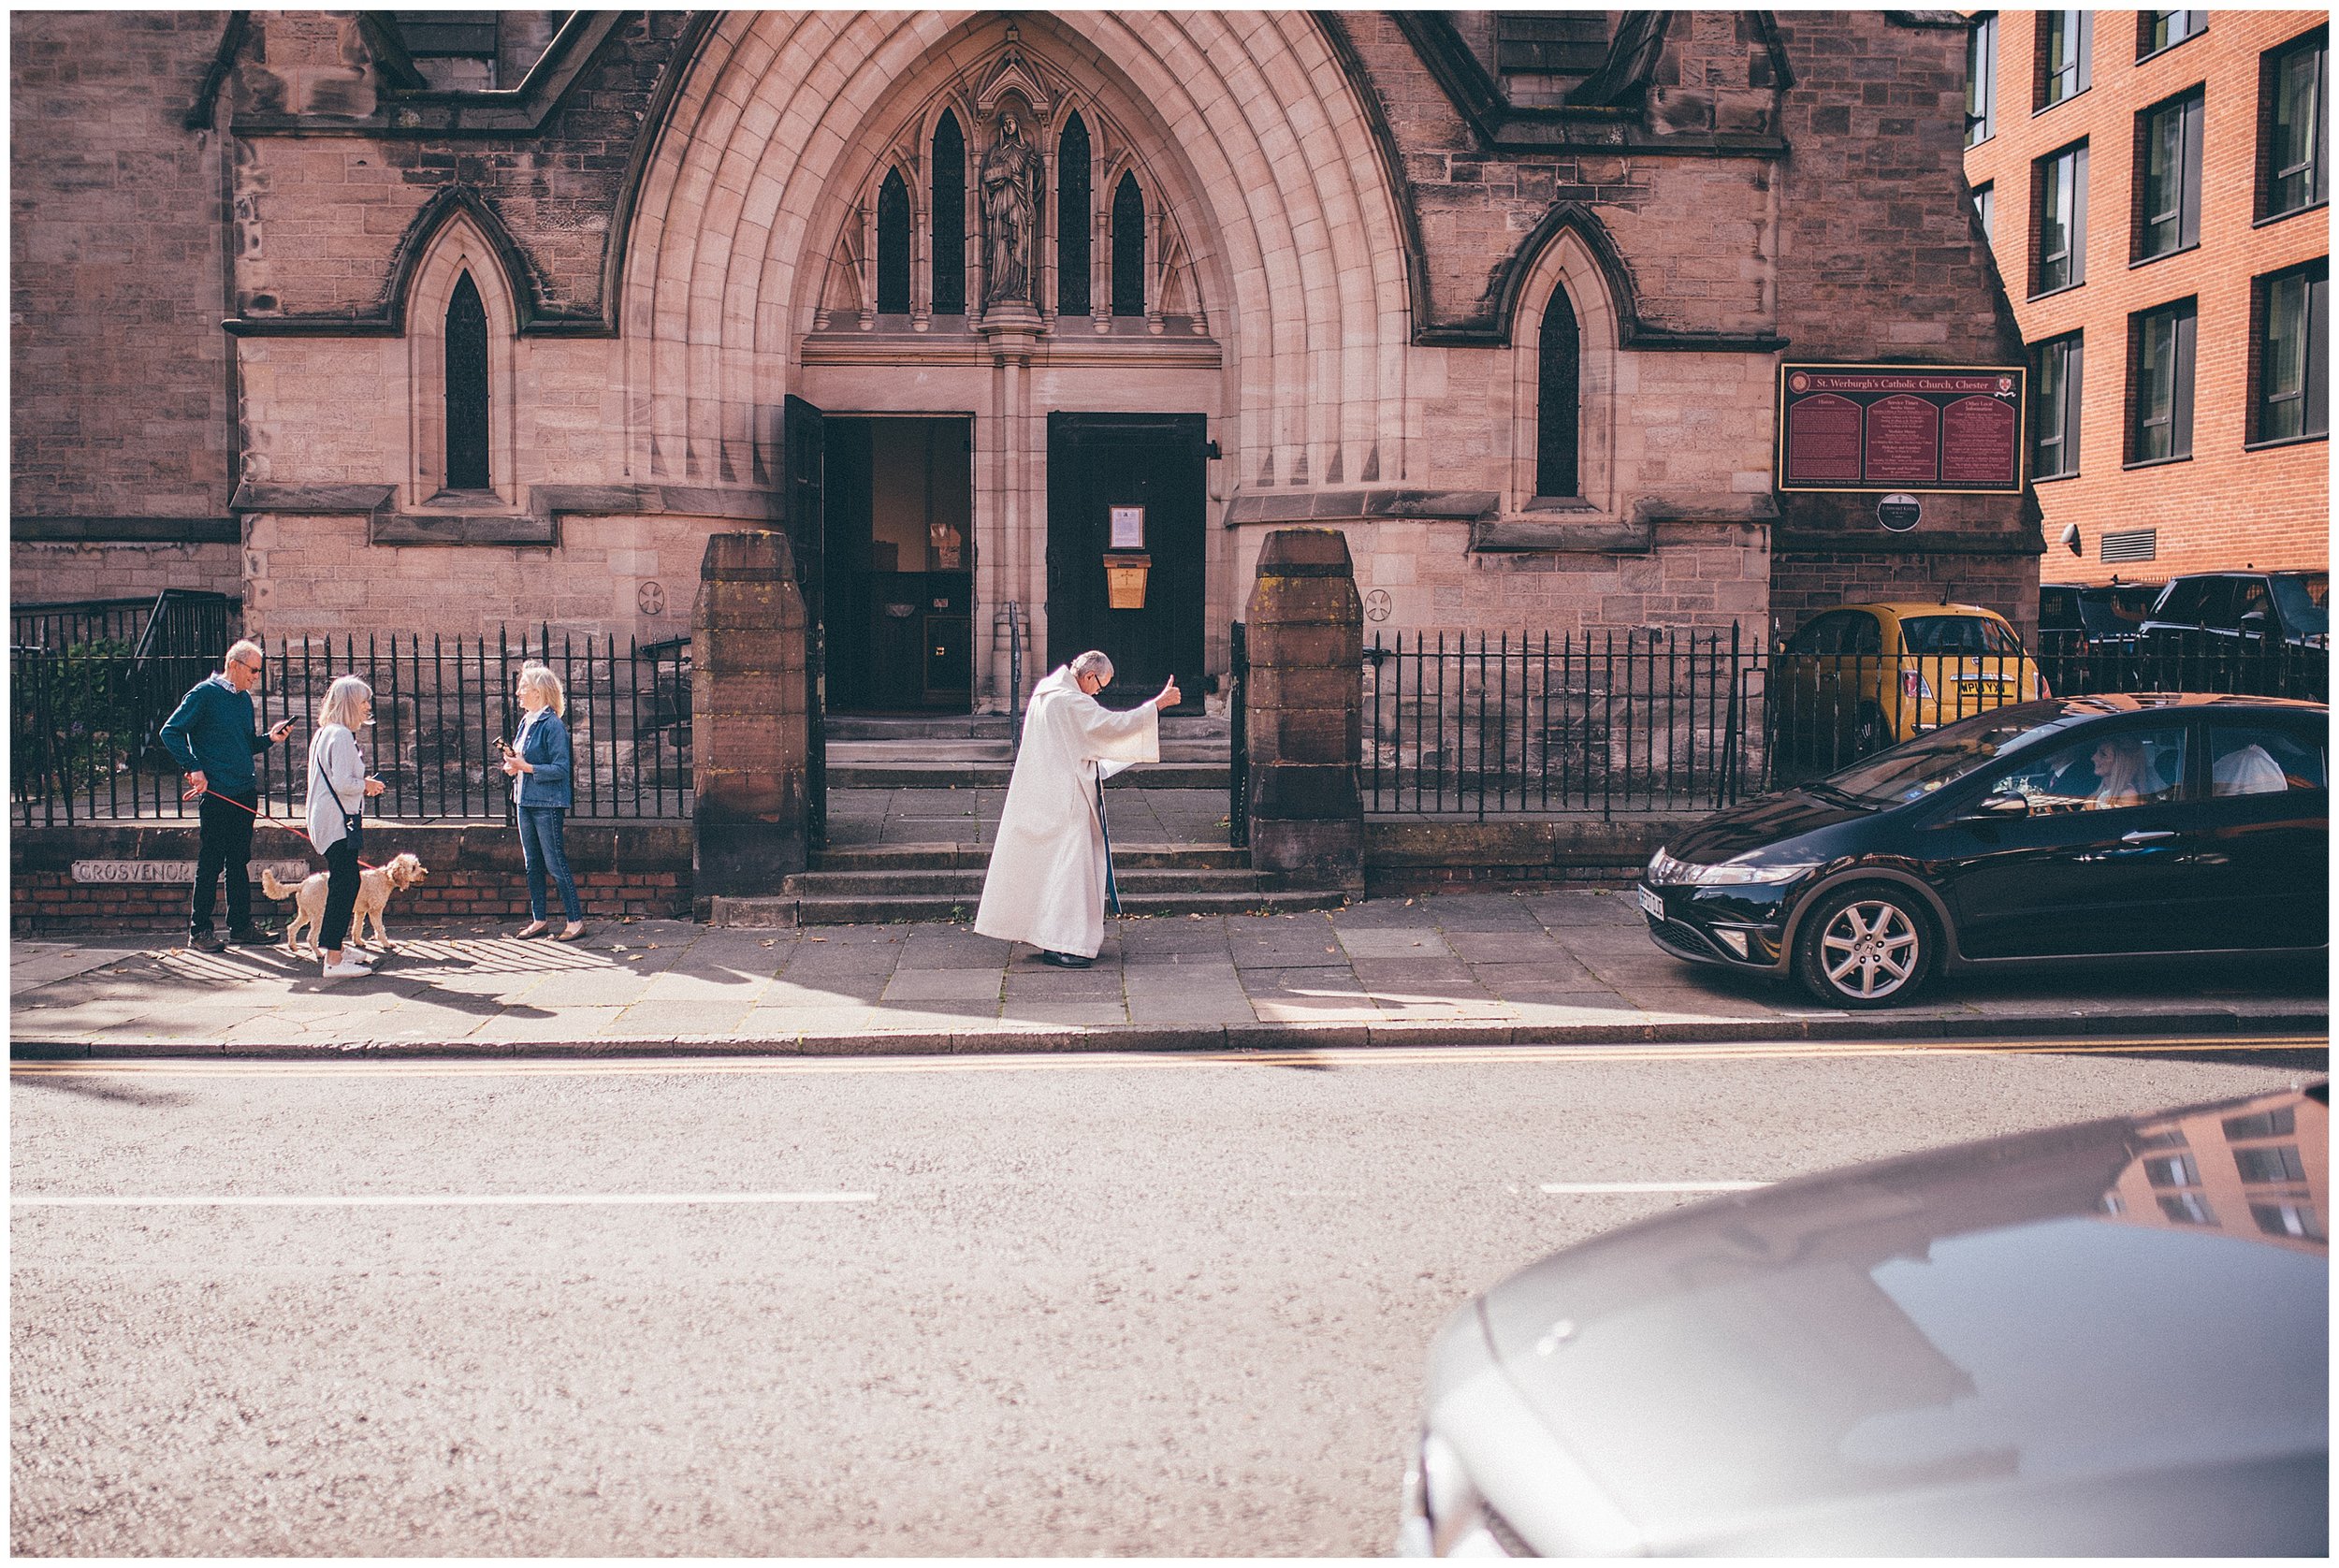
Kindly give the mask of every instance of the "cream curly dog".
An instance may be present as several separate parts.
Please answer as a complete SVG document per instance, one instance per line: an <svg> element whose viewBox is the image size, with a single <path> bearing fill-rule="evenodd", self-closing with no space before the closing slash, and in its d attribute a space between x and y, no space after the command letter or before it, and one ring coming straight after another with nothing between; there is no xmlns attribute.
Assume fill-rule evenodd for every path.
<svg viewBox="0 0 2339 1568"><path fill-rule="evenodd" d="M391 896L425 878L428 870L414 854L402 851L382 867L361 870L349 935L350 941L360 944L366 922L370 919L375 947L386 952L393 948L383 923L383 913ZM283 932L283 946L297 954L300 950L299 936L305 933L309 954L319 957L315 937L327 900L327 875L324 871L311 875L295 889L279 882L272 872L263 869L262 893L272 901L297 895L296 914Z"/></svg>

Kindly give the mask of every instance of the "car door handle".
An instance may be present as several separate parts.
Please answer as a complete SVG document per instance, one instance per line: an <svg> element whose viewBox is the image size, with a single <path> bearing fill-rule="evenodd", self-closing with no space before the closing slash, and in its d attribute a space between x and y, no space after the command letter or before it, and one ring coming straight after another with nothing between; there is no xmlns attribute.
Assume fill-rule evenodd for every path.
<svg viewBox="0 0 2339 1568"><path fill-rule="evenodd" d="M2136 844L2163 839L2175 836L2175 830L2135 830L2121 835L2121 842L2128 844Z"/></svg>

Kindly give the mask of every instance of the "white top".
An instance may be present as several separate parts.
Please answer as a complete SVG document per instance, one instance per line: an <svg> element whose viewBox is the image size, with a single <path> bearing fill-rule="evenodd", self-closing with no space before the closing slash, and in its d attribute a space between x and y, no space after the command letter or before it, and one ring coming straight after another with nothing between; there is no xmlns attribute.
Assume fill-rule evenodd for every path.
<svg viewBox="0 0 2339 1568"><path fill-rule="evenodd" d="M1068 665L1050 674L1034 689L975 923L979 934L1027 942L1047 950L1093 957L1102 946L1106 848L1097 796L1098 780L1131 764L1159 761L1159 711L1150 703L1129 711L1111 711L1082 692Z"/></svg>
<svg viewBox="0 0 2339 1568"><path fill-rule="evenodd" d="M343 815L359 816L363 810L365 772L355 736L345 725L329 723L320 727L311 741L307 801L308 834L313 849L320 853L347 835Z"/></svg>
<svg viewBox="0 0 2339 1568"><path fill-rule="evenodd" d="M2262 748L2252 742L2216 760L2213 766L2213 796L2228 796L2286 791L2289 785L2281 768Z"/></svg>

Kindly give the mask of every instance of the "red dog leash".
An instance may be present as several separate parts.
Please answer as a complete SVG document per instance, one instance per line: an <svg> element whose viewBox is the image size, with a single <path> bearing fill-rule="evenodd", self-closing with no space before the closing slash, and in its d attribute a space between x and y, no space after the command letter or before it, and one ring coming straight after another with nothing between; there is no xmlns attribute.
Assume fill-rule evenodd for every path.
<svg viewBox="0 0 2339 1568"><path fill-rule="evenodd" d="M309 844L312 853L319 853L304 831L286 821L269 817L234 798L207 788L198 792L204 796L222 800L254 816L256 821L278 827L303 838L304 842ZM380 869L380 867L360 858L357 863L363 869ZM182 794L182 800L193 797Z"/></svg>

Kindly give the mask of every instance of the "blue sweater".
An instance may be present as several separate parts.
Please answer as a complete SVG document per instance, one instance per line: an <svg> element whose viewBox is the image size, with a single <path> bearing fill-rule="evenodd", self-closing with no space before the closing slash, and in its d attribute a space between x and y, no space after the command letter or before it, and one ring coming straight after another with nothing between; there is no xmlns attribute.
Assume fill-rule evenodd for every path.
<svg viewBox="0 0 2339 1568"><path fill-rule="evenodd" d="M273 743L256 730L252 697L231 686L224 674L216 674L191 689L159 732L161 742L184 772L203 771L210 788L220 793L249 793L256 786L253 758Z"/></svg>

